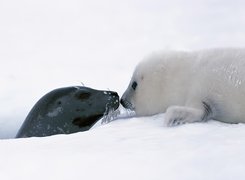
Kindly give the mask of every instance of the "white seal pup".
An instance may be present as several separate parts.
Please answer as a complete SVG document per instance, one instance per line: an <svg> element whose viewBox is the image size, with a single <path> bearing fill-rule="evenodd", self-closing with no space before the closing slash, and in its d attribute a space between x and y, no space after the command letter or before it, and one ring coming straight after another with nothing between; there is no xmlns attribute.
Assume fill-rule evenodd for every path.
<svg viewBox="0 0 245 180"><path fill-rule="evenodd" d="M191 52L185 52L171 51L159 53L153 55L139 63L135 70L130 83L127 89L121 99L121 104L126 108L135 111L136 116L147 116L165 112L165 125L172 126L187 123L205 121L212 119L228 123L245 123L245 49L228 49L214 49Z"/></svg>

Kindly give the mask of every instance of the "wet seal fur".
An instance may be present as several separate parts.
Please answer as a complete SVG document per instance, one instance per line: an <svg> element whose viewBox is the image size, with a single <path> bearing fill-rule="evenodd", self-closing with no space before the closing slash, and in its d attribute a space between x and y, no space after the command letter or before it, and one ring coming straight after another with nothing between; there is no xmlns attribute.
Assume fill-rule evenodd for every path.
<svg viewBox="0 0 245 180"><path fill-rule="evenodd" d="M60 88L52 91L47 94L40 99L34 106L28 115L17 134L16 138L29 137L41 137L53 135L58 134L67 134L89 130L97 121L105 115L119 107L119 97L116 92L108 91L102 91L80 86L70 87Z"/></svg>
<svg viewBox="0 0 245 180"><path fill-rule="evenodd" d="M147 116L165 112L165 120L164 122L166 126L173 126L181 124L196 122L206 121L211 119L228 123L245 123L245 49L225 48L227 49L214 49L190 52L168 51L155 54L139 63L135 70L129 86L121 98L121 104L126 108L135 111L136 116Z"/></svg>

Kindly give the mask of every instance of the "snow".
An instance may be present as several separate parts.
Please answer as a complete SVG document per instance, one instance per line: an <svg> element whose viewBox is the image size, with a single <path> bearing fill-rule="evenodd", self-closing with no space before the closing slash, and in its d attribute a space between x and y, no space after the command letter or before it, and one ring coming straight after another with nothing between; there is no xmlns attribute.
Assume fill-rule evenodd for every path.
<svg viewBox="0 0 245 180"><path fill-rule="evenodd" d="M139 179L144 180L155 179L187 179L243 179L245 155L244 152L245 148L244 144L245 138L244 124L230 125L215 122L190 124L172 128L162 127L162 121L165 115L158 115L153 117L137 118L118 120L102 126L99 126L87 132L78 133L70 135L59 135L51 137L8 140L2 140L0 144L1 148L0 151L2 163L0 165L0 170L1 178L6 179L75 179L96 179L100 178L105 179Z"/></svg>
<svg viewBox="0 0 245 180"><path fill-rule="evenodd" d="M170 49L191 50L216 47L244 47L245 41L245 20L244 1L212 0L173 0L169 1L161 0L126 0L122 1L110 0L101 1L97 0L48 0L36 1L26 0L20 1L14 0L0 1L0 80L1 84L0 93L0 160L0 178L9 180L22 179L65 179L114 179L154 179L182 180L217 179L227 180L232 179L241 180L245 178L244 170L245 154L245 124L226 124L213 121L206 123L198 123L169 128L163 126L164 114L151 117L133 118L122 118L103 125L98 123L92 130L70 135L58 135L44 138L10 139L14 137L31 108L43 95L52 90L59 87L85 85L96 89L117 91L121 95L127 87L135 65L145 56L154 51L161 49ZM235 78L234 82L239 86L240 82Z"/></svg>

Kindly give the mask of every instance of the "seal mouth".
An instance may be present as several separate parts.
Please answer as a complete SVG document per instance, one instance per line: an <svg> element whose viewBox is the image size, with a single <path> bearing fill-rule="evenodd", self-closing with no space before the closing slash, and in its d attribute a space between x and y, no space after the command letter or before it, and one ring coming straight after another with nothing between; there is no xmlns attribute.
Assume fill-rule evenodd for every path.
<svg viewBox="0 0 245 180"><path fill-rule="evenodd" d="M115 103L111 102L113 103L108 103L106 104L106 108L104 113L103 116L107 115L112 112L116 110L119 106L119 105L118 101L113 102ZM114 106L113 108L112 104L116 104L115 108Z"/></svg>
<svg viewBox="0 0 245 180"><path fill-rule="evenodd" d="M119 100L119 96L116 94L118 93L110 92L110 96L108 98L108 102L106 104L106 108L104 114L107 115L110 111L114 111L114 110L118 109L119 105L120 105Z"/></svg>
<svg viewBox="0 0 245 180"><path fill-rule="evenodd" d="M131 110L134 110L132 103L131 103L128 101L124 99L121 99L120 102L124 108Z"/></svg>
<svg viewBox="0 0 245 180"><path fill-rule="evenodd" d="M110 122L116 119L117 119L118 115L119 117L120 111L119 109L114 110L116 109L113 108L111 108L107 110L104 114L102 118L102 120L101 124L105 124Z"/></svg>

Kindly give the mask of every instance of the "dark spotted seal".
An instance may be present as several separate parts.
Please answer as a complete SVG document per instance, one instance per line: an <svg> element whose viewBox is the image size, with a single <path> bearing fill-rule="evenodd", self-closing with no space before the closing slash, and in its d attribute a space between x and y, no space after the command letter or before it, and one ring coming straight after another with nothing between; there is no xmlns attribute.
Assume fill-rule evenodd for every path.
<svg viewBox="0 0 245 180"><path fill-rule="evenodd" d="M58 134L67 134L89 130L96 122L110 111L117 109L119 105L119 97L116 92L108 91L102 91L93 89L86 87L77 86L75 87L71 87L61 88L54 90L50 92L44 96L37 102L28 115L18 133L17 134L16 138L29 137L41 137L53 135Z"/></svg>

